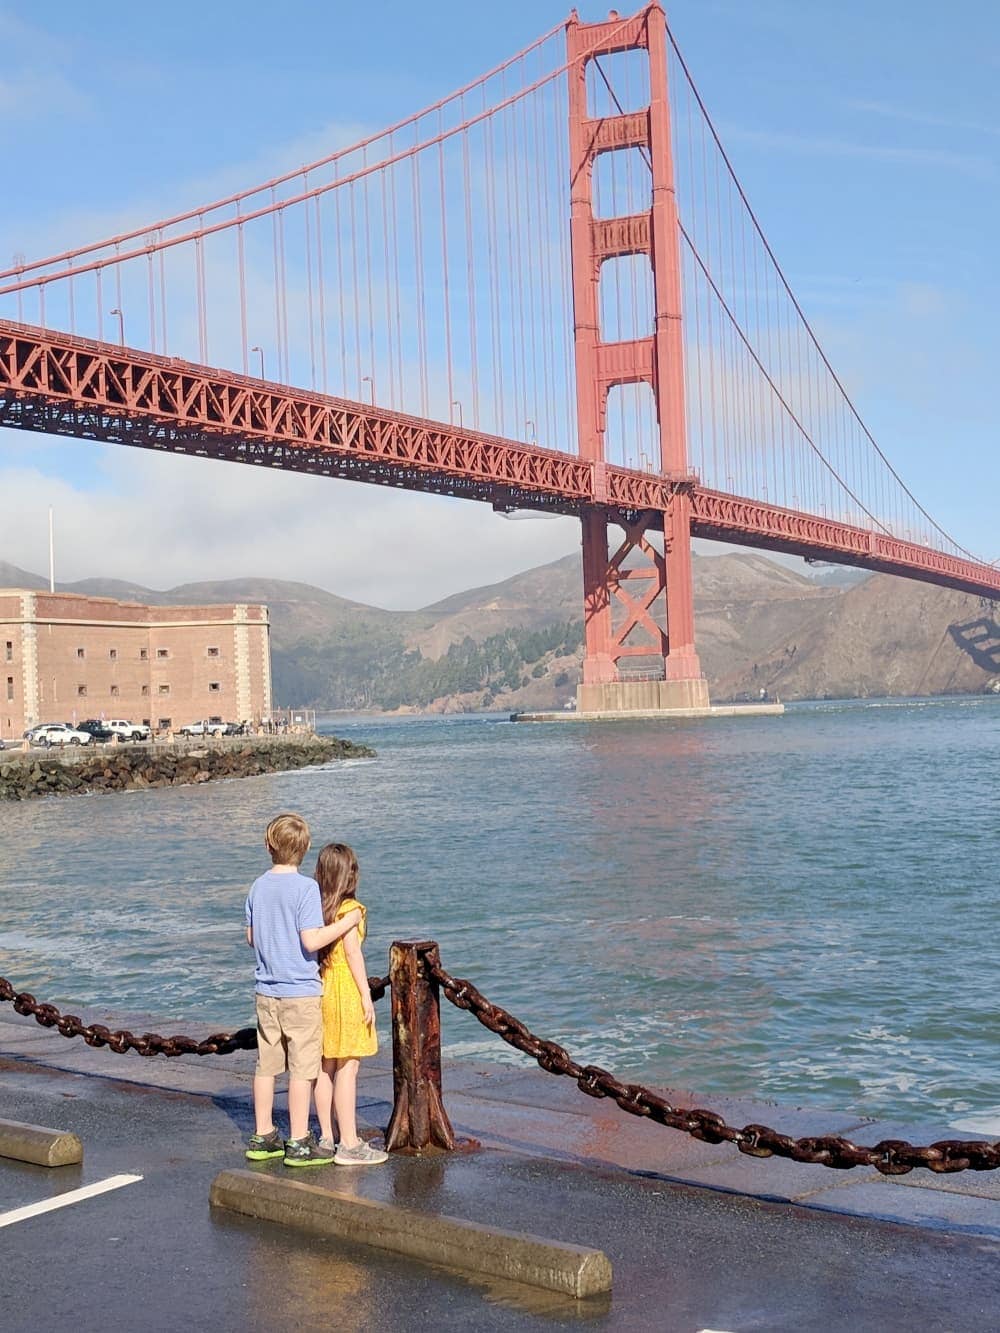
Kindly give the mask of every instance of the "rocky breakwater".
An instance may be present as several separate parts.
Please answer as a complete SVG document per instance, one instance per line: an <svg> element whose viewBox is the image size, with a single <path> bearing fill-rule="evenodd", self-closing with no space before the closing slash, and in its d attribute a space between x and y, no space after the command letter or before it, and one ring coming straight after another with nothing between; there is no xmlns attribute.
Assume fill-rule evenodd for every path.
<svg viewBox="0 0 1000 1333"><path fill-rule="evenodd" d="M169 744L138 747L104 747L96 754L81 750L55 757L40 757L37 752L4 754L0 770L0 801L104 791L126 791L193 784L286 771L347 758L373 757L375 752L368 747L333 737L268 737L183 747Z"/></svg>

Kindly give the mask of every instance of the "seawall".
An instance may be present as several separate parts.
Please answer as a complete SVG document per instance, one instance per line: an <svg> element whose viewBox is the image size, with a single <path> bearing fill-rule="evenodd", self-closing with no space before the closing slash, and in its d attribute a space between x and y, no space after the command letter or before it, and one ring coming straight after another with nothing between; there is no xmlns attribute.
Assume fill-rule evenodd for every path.
<svg viewBox="0 0 1000 1333"><path fill-rule="evenodd" d="M368 747L334 737L281 737L237 738L195 742L102 746L95 753L89 747L65 751L56 757L36 751L4 751L0 757L0 801L16 801L48 796L82 794L93 791L123 791L184 785L291 770L347 758L373 757L375 752Z"/></svg>

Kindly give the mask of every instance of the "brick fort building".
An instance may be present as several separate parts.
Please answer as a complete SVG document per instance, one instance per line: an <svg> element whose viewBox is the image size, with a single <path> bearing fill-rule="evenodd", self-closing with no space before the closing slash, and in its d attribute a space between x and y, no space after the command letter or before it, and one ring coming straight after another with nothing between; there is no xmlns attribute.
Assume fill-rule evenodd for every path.
<svg viewBox="0 0 1000 1333"><path fill-rule="evenodd" d="M272 702L268 609L261 605L152 606L106 598L0 587L0 738L19 738L26 729L41 722L72 722L92 718L119 718L148 723L154 730L174 729L201 719L256 724L270 717Z"/></svg>

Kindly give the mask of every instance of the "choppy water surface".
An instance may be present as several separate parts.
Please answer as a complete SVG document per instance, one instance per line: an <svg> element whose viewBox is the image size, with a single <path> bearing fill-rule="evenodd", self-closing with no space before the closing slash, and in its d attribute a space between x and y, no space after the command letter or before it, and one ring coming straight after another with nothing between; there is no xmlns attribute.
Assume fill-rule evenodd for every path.
<svg viewBox="0 0 1000 1333"><path fill-rule="evenodd" d="M247 885L267 863L260 840L266 820L283 808L299 809L314 829L314 846L336 837L356 846L371 916L369 971L383 971L392 937L436 938L445 964L584 1061L701 1093L758 1092L773 1098L985 1129L1000 1127L998 782L1000 778L1000 700L801 705L783 718L652 724L514 726L500 719L337 719L326 728L376 746L380 757L315 770L188 788L0 806L0 973L42 999L233 1025L252 1015L252 959L242 940L242 901ZM446 1054L521 1059L466 1015L448 1012Z"/></svg>

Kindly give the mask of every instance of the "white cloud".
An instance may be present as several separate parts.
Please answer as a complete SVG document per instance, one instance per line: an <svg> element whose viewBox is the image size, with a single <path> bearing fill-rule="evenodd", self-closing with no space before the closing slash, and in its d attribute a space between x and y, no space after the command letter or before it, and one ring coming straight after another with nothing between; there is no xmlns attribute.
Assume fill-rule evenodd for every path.
<svg viewBox="0 0 1000 1333"><path fill-rule="evenodd" d="M0 512L4 518L0 558L40 574L48 565L47 506L55 509L57 579L64 581L100 576L134 581L161 590L184 582L253 576L306 582L358 601L398 609L423 606L454 592L498 580L571 552L579 542L579 525L571 518L509 523L486 505L231 464L146 453L114 446L80 445L95 452L94 467L99 470L114 452L115 493L86 491L30 465L22 453L14 464L0 465Z"/></svg>
<svg viewBox="0 0 1000 1333"><path fill-rule="evenodd" d="M990 158L980 154L954 152L942 149L910 147L858 142L827 137L726 126L724 138L728 142L743 142L765 149L815 156L857 158L893 164L942 168L981 178L991 178L995 173L995 162Z"/></svg>
<svg viewBox="0 0 1000 1333"><path fill-rule="evenodd" d="M914 110L889 103L867 100L852 100L847 102L847 106L851 109L909 123L956 130L985 135L991 137L1000 137L1000 125L929 113L919 110Z"/></svg>

